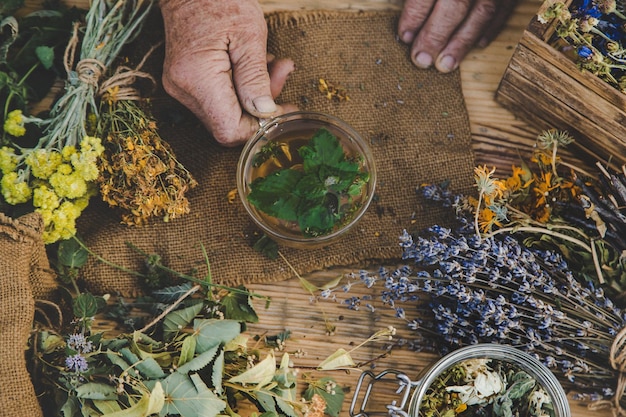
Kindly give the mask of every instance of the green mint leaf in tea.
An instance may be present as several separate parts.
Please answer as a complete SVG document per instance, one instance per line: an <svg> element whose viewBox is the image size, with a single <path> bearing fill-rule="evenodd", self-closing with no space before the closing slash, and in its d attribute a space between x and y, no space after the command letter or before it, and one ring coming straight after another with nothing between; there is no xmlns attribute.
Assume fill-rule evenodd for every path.
<svg viewBox="0 0 626 417"><path fill-rule="evenodd" d="M322 236L330 233L338 226L350 220L350 216L361 206L364 196L364 188L370 177L363 167L363 158L347 155L338 138L327 129L321 128L310 137L295 136L280 143L272 142L265 145L254 157L257 176L250 185L249 202L261 212L276 219L283 227L297 229L306 236Z"/></svg>

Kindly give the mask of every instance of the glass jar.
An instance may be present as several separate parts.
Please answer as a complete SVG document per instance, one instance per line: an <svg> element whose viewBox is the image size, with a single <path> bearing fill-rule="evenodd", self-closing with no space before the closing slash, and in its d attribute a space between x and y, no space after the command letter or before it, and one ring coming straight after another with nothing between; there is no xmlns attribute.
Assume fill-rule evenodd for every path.
<svg viewBox="0 0 626 417"><path fill-rule="evenodd" d="M368 144L356 131L345 122L331 115L315 112L294 112L261 122L260 128L243 148L237 167L237 186L239 195L245 209L255 224L268 236L279 243L292 247L304 249L326 246L343 236L355 226L364 215L371 202L374 195L376 180L376 170L373 156ZM255 180L268 177L283 169L291 169L306 173L302 158L299 152L322 128L337 139L346 160L352 161L358 164L360 179L367 178L367 182L359 183L352 188L349 195L332 186L342 178L330 175L320 183L323 189L324 198L331 201L328 206L337 211L331 215L336 215L338 219L330 231L322 233L307 233L308 229L303 231L301 224L293 220L287 220L268 214L250 202L249 197ZM300 195L288 198L302 198Z"/></svg>
<svg viewBox="0 0 626 417"><path fill-rule="evenodd" d="M561 385L553 373L534 357L512 346L497 344L477 344L455 350L424 370L419 376L417 380L413 381L404 374L394 370L387 370L377 375L365 371L358 381L349 411L352 417L368 417L368 402L377 382L382 380L388 375L396 376L399 387L396 393L400 397L399 401L394 401L386 406L389 415L404 417L421 417L420 410L422 403L432 384L442 373L454 366L471 359L489 359L511 364L515 368L526 372L541 386L551 399L555 417L570 417L571 414L566 394ZM368 383L364 382L367 378L371 379Z"/></svg>

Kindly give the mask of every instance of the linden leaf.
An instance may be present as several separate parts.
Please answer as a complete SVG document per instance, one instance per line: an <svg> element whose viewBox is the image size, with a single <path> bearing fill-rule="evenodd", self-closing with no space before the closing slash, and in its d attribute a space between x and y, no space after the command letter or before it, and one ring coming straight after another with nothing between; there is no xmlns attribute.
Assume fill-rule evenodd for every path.
<svg viewBox="0 0 626 417"><path fill-rule="evenodd" d="M197 303L183 309L173 311L166 315L163 321L163 328L164 338L168 341L191 323L195 317L195 316L199 314L203 307L203 303Z"/></svg>
<svg viewBox="0 0 626 417"><path fill-rule="evenodd" d="M116 387L109 385L101 383L96 383L90 382L79 386L76 389L76 394L78 398L87 399L108 400L112 400L117 398L117 394Z"/></svg>
<svg viewBox="0 0 626 417"><path fill-rule="evenodd" d="M94 406L104 415L114 413L122 410L117 400L92 400Z"/></svg>
<svg viewBox="0 0 626 417"><path fill-rule="evenodd" d="M161 412L165 404L165 394L161 383L157 381L150 393L144 393L140 400L130 407L125 409L108 414L105 414L101 417L146 417Z"/></svg>
<svg viewBox="0 0 626 417"><path fill-rule="evenodd" d="M339 369L352 368L356 367L356 364L351 357L350 353L340 347L337 351L328 357L318 365L318 370L332 370Z"/></svg>
<svg viewBox="0 0 626 417"><path fill-rule="evenodd" d="M230 379L230 382L245 384L257 384L257 390L270 383L276 374L276 361L273 352L270 352L267 357L250 369Z"/></svg>
<svg viewBox="0 0 626 417"><path fill-rule="evenodd" d="M283 399L279 397L275 397L275 402L278 407L283 413L289 417L298 417L298 415L295 411L293 406L291 406L288 402Z"/></svg>
<svg viewBox="0 0 626 417"><path fill-rule="evenodd" d="M174 372L162 381L167 400L159 415L163 417L167 415L175 415L201 417L217 417L226 406L226 403L219 398L207 387L198 374L184 375L178 372Z"/></svg>
<svg viewBox="0 0 626 417"><path fill-rule="evenodd" d="M250 296L245 293L245 286L240 286L236 288L244 291L244 293L240 292L229 292L226 296L222 298L220 302L224 309L223 311L225 318L235 320L242 322L254 323L258 323L258 317L251 304L250 303Z"/></svg>
<svg viewBox="0 0 626 417"><path fill-rule="evenodd" d="M269 393L262 391L255 392L257 401L258 401L262 409L267 413L272 413L278 416L279 414L276 408L275 399L274 401L274 396Z"/></svg>
<svg viewBox="0 0 626 417"><path fill-rule="evenodd" d="M66 401L61 408L60 412L63 417L71 417L75 416L80 411L81 405L77 397L69 396Z"/></svg>
<svg viewBox="0 0 626 417"><path fill-rule="evenodd" d="M176 370L181 373L186 374L193 371L198 371L206 367L215 357L219 349L219 345L214 347L201 353L183 365Z"/></svg>
<svg viewBox="0 0 626 417"><path fill-rule="evenodd" d="M333 417L337 417L341 409L345 397L345 393L343 389L336 385L335 381L332 378L324 377L314 383L310 384L304 394L304 398L309 402L315 394L319 395L325 400L326 404L325 414L327 414ZM335 388L329 391L325 388L330 384L335 385Z"/></svg>
<svg viewBox="0 0 626 417"><path fill-rule="evenodd" d="M120 352L125 360L133 364L134 368L136 368L144 378L151 379L156 379L165 377L166 375L161 367L156 360L150 357L141 358L133 353L130 349L124 347Z"/></svg>
<svg viewBox="0 0 626 417"><path fill-rule="evenodd" d="M215 359L212 369L211 381L217 394L220 395L223 393L222 386L222 382L225 360L224 350L221 350L219 354Z"/></svg>
<svg viewBox="0 0 626 417"><path fill-rule="evenodd" d="M196 343L196 338L192 335L188 335L183 341L181 349L180 356L178 362L178 366L181 366L193 359L195 353Z"/></svg>
<svg viewBox="0 0 626 417"><path fill-rule="evenodd" d="M241 332L241 325L238 321L230 320L204 319L198 319L194 321L194 331L197 335L196 353L201 353L220 345L225 344L238 336Z"/></svg>
<svg viewBox="0 0 626 417"><path fill-rule="evenodd" d="M129 363L121 356L121 353L115 352L109 349L106 353L107 358L112 364L117 366L123 371L127 371L131 377L135 377L139 376L139 372Z"/></svg>

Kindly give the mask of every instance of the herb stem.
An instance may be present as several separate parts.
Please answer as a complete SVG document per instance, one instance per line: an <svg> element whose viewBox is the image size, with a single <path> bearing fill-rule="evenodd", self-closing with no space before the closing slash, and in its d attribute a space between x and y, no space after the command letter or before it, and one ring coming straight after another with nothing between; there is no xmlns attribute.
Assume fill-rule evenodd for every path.
<svg viewBox="0 0 626 417"><path fill-rule="evenodd" d="M172 311L186 298L198 291L201 287L198 283L192 287L186 292L182 295L173 303L160 314L138 331L140 333L144 333L150 328L159 322L168 314Z"/></svg>
<svg viewBox="0 0 626 417"><path fill-rule="evenodd" d="M239 289L240 288L231 287L224 285L218 284L208 281L202 280L192 276L181 273L159 263L156 267L164 271L172 274L179 278L184 279L209 288L217 288L227 290L227 291L252 297L263 299L269 301L269 297L257 293ZM147 253L129 242L126 244L143 255L147 257ZM136 275L143 276L143 274L135 272Z"/></svg>

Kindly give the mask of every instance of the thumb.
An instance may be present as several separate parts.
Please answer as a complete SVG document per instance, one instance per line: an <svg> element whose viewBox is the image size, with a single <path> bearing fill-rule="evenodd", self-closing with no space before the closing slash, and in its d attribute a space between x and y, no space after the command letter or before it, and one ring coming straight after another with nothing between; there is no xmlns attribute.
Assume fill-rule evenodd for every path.
<svg viewBox="0 0 626 417"><path fill-rule="evenodd" d="M266 36L259 36L252 40L249 39L248 45L241 45L241 49L236 49L234 45L231 45L230 54L232 62L233 82L242 107L251 115L261 118L267 118L276 114L278 108L273 99L270 82L270 76L268 70L266 50L265 46L266 42Z"/></svg>

